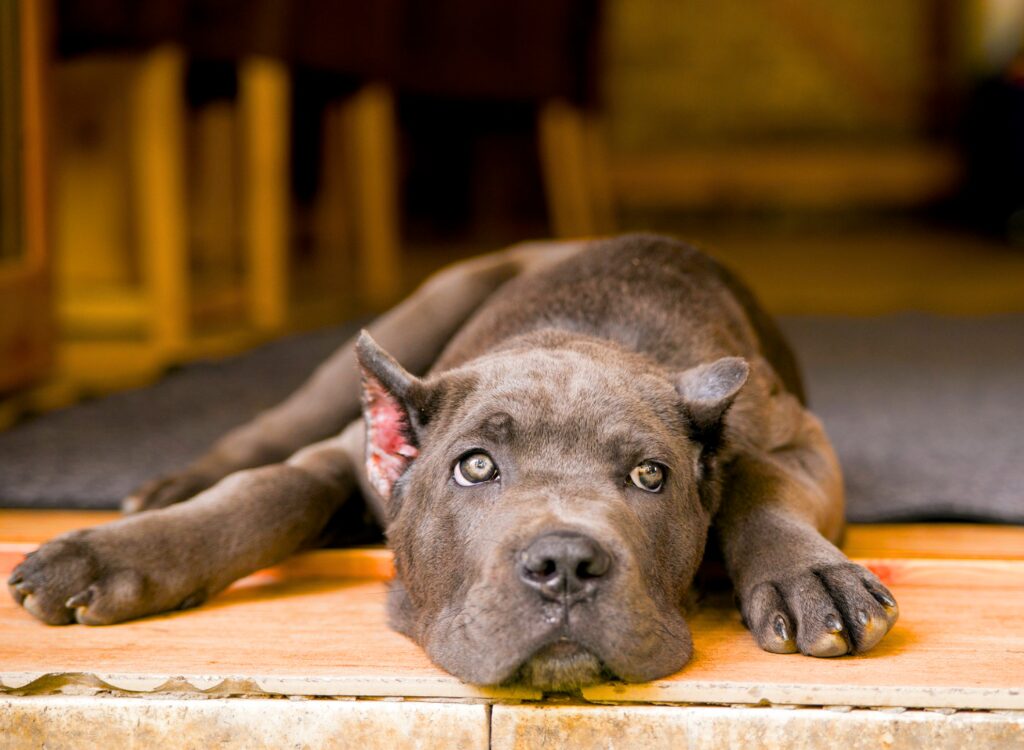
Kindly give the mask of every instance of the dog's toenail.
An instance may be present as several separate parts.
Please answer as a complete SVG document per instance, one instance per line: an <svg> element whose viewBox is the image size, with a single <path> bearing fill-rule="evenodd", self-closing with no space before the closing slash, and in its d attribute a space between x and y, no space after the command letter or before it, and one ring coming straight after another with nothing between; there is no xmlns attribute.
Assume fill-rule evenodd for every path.
<svg viewBox="0 0 1024 750"><path fill-rule="evenodd" d="M781 614L777 614L773 623L773 630L780 639L784 641L788 641L789 637L787 625L785 618Z"/></svg>
<svg viewBox="0 0 1024 750"><path fill-rule="evenodd" d="M843 629L843 625L838 615L833 613L826 616L825 621L825 625L828 630L833 633L840 633Z"/></svg>
<svg viewBox="0 0 1024 750"><path fill-rule="evenodd" d="M872 593L877 600L886 607L896 607L896 602L892 597L886 593L877 591L873 591Z"/></svg>
<svg viewBox="0 0 1024 750"><path fill-rule="evenodd" d="M847 654L849 650L849 646L843 637L837 633L833 632L821 636L817 642L808 653L818 657L830 657L841 656Z"/></svg>
<svg viewBox="0 0 1024 750"><path fill-rule="evenodd" d="M75 609L79 607L86 607L91 603L93 596L93 589L91 587L68 599L65 605L68 609Z"/></svg>
<svg viewBox="0 0 1024 750"><path fill-rule="evenodd" d="M862 626L866 626L869 622L870 618L867 612L863 610L857 612L857 617L858 621Z"/></svg>

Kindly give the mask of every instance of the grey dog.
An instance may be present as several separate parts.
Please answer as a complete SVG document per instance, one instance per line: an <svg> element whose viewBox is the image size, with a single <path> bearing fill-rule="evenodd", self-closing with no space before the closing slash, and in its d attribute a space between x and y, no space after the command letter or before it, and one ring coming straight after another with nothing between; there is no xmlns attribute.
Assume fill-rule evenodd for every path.
<svg viewBox="0 0 1024 750"><path fill-rule="evenodd" d="M682 606L707 548L715 548L731 578L745 622L763 650L826 657L865 651L877 644L897 619L893 596L871 572L849 561L836 546L843 529L842 481L838 462L820 423L807 409L795 359L772 321L737 278L707 256L678 241L648 234L590 241L526 244L450 266L331 357L293 396L229 434L182 472L151 482L125 501L126 518L63 535L43 545L16 568L8 585L26 611L47 623L106 624L199 604L241 576L325 542L368 510L385 531L397 567L388 602L391 625L420 644L434 662L458 677L478 685L516 682L550 690L569 690L604 679L646 682L684 667L694 649Z"/></svg>

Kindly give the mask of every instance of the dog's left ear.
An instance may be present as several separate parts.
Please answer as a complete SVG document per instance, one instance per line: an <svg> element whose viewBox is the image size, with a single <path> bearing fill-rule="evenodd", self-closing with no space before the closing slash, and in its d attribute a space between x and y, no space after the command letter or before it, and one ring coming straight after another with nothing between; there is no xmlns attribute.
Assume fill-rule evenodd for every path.
<svg viewBox="0 0 1024 750"><path fill-rule="evenodd" d="M746 360L739 357L725 357L710 363L697 366L684 371L676 379L676 388L681 397L686 417L693 430L695 439L708 445L717 442L721 433L722 422L726 413L747 380L750 368Z"/></svg>
<svg viewBox="0 0 1024 750"><path fill-rule="evenodd" d="M386 502L390 500L394 484L419 454L419 432L426 420L425 413L428 393L423 381L408 372L390 355L381 348L364 329L357 340L355 349L362 376L362 407L366 430L366 470L370 482Z"/></svg>

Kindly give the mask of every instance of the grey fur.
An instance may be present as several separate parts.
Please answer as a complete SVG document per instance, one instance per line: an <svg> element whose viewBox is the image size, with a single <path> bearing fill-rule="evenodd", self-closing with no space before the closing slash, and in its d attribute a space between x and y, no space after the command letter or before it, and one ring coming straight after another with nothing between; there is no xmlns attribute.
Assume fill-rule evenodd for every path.
<svg viewBox="0 0 1024 750"><path fill-rule="evenodd" d="M196 464L131 496L127 509L160 508L48 542L13 573L10 591L27 610L46 622L110 623L198 602L246 573L329 538L333 522L361 496L385 529L398 571L388 602L392 625L421 644L436 663L467 681L484 684L520 681L545 689L567 690L602 679L649 680L674 672L690 660L692 645L682 605L712 533L735 585L744 619L763 649L826 656L864 651L878 642L898 616L894 600L872 573L849 562L835 546L843 527L842 483L837 461L821 425L806 408L795 361L773 324L738 280L701 253L672 239L632 234L603 241L522 246L451 267L341 350L288 402L226 437ZM581 540L573 549L602 549L610 560L578 587L562 596L523 582L525 551L546 535ZM485 450L500 468L497 479L468 487L453 480L453 468L462 455ZM660 491L650 492L630 482L630 470L648 460L668 468ZM361 377L367 427L357 420ZM366 473L364 461L387 470Z"/></svg>

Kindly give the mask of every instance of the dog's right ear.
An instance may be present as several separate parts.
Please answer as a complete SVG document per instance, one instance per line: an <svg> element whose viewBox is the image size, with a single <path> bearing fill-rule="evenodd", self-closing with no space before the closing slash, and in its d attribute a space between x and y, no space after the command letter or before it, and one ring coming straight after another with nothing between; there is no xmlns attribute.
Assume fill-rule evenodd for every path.
<svg viewBox="0 0 1024 750"><path fill-rule="evenodd" d="M425 421L422 409L425 402L426 390L421 380L408 372L392 357L379 346L364 329L357 339L355 350L362 377L362 406L366 432L366 471L371 484L386 502L390 500L395 483L419 454L418 430Z"/></svg>

